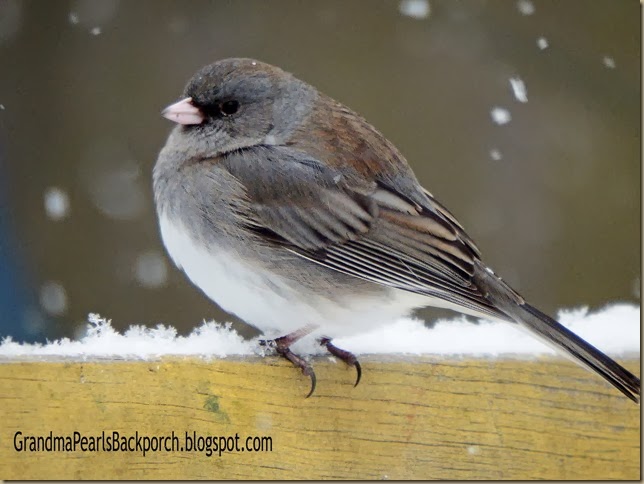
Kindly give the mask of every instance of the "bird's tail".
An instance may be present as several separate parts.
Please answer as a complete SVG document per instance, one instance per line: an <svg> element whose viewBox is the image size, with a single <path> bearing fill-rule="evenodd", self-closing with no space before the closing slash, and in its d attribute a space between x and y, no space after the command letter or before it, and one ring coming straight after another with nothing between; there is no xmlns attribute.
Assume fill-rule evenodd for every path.
<svg viewBox="0 0 644 484"><path fill-rule="evenodd" d="M569 355L581 365L595 372L616 388L635 403L640 403L640 379L612 359L553 319L527 303L520 306L524 313L519 323L551 344Z"/></svg>
<svg viewBox="0 0 644 484"><path fill-rule="evenodd" d="M612 359L553 319L527 303L514 291L490 271L485 268L483 274L479 271L478 276L488 291L487 298L517 323L559 351L571 357L574 361L599 375L630 399L636 403L640 402L640 379Z"/></svg>

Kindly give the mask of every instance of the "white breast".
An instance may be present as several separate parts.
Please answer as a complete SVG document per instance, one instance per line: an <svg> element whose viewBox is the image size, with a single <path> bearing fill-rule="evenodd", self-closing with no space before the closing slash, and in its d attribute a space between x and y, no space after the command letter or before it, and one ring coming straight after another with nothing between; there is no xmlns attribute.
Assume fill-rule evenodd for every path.
<svg viewBox="0 0 644 484"><path fill-rule="evenodd" d="M391 322L408 313L411 309L429 304L428 298L393 289L387 293L390 297L353 297L349 294L342 294L333 300L306 292L297 283L268 272L260 267L252 267L249 262L241 259L236 253L212 247L206 248L195 242L181 223L162 215L160 219L161 234L166 247L175 264L184 271L190 280L223 309L238 316L246 322L269 334L282 335L309 325L318 327L316 333L331 337L342 336L370 330L379 325Z"/></svg>

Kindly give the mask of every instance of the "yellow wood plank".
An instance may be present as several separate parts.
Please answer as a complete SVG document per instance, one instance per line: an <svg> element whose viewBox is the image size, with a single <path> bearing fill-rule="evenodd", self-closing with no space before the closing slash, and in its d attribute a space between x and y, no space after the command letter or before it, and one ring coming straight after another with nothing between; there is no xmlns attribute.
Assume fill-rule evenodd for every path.
<svg viewBox="0 0 644 484"><path fill-rule="evenodd" d="M129 361L14 361L0 363L0 405L2 409L0 443L0 477L7 479L336 479L349 478L398 479L640 479L640 408L591 374L564 360L505 360L363 357L364 378L359 387L353 388L354 371L324 358L314 360L319 386L313 398L305 399L309 381L287 363L273 358L212 360L167 358L153 362ZM18 431L24 436L73 435L74 430L87 437L115 431L127 436L177 435L181 446L187 433L202 436L239 436L242 446L247 435L272 438L272 452L229 452L208 456L203 452L116 452L17 452L13 440ZM631 359L625 365L639 374L639 360Z"/></svg>

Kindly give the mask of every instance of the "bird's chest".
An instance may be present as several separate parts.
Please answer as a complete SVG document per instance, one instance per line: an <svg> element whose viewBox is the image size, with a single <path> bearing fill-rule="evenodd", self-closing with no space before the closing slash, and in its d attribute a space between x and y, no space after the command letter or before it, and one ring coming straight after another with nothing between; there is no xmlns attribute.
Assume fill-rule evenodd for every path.
<svg viewBox="0 0 644 484"><path fill-rule="evenodd" d="M227 240L218 245L214 239L207 245L201 242L184 227L183 223L161 214L159 218L161 233L166 249L177 266L184 271L189 279L224 310L234 314L267 334L278 336L309 326L318 327L320 334L331 337L342 336L364 331L393 320L407 313L411 308L420 306L417 295L370 284L369 291L360 290L365 282L339 274L332 273L329 280L325 269L314 265L298 266L300 272L281 268L279 261L282 254L261 253L257 250L240 252ZM302 275L303 271L309 273L305 280ZM283 260L287 266L294 261ZM274 260L267 261L272 255Z"/></svg>
<svg viewBox="0 0 644 484"><path fill-rule="evenodd" d="M226 244L206 246L198 241L179 223L162 214L159 219L161 235L167 250L177 267L184 271L190 280L223 309L238 316L247 322L261 329L271 328L288 330L292 328L282 328L286 314L295 308L300 297L289 282L273 273L267 273L260 264L241 257Z"/></svg>

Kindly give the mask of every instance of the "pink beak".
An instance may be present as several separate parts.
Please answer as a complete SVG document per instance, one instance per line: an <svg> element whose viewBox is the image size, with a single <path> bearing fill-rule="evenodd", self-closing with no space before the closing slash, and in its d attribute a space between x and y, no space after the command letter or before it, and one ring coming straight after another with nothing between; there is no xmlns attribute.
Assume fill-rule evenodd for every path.
<svg viewBox="0 0 644 484"><path fill-rule="evenodd" d="M192 125L201 124L205 118L202 112L192 104L192 98L188 97L165 108L162 112L162 116L176 123L183 125Z"/></svg>

